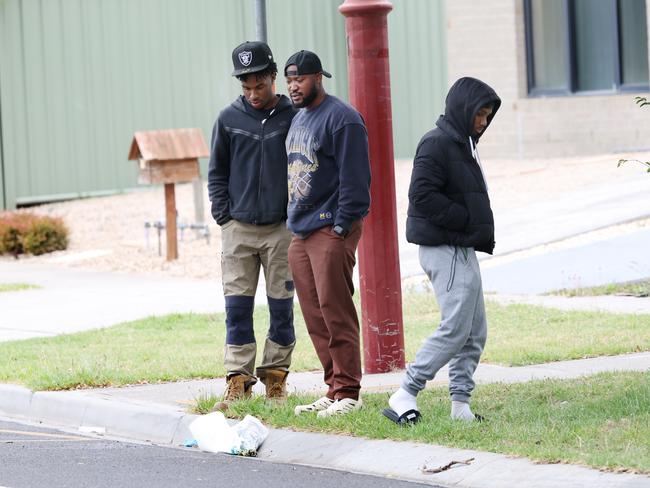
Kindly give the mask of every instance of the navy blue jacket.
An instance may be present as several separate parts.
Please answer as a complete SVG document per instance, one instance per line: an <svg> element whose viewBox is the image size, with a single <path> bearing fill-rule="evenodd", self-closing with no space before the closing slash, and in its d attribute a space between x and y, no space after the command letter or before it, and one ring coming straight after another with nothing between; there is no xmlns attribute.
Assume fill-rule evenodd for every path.
<svg viewBox="0 0 650 488"><path fill-rule="evenodd" d="M211 153L208 172L208 190L211 203L211 213L217 224L222 225L232 219L243 222L261 225L275 223L285 220L288 196L287 185L287 157L285 147L285 139L296 110L286 96L280 94L279 101L271 113L264 121L256 117L242 95L221 112L214 126L212 134Z"/></svg>
<svg viewBox="0 0 650 488"><path fill-rule="evenodd" d="M406 231L408 242L421 245L434 246L446 244L472 248L491 254L494 248L494 222L486 185L481 169L472 154L469 138L472 134L474 118L482 107L492 103L493 111L488 120L488 126L502 102L491 87L477 79L466 77L458 80L451 88L447 96L445 114L438 119L436 127L423 136L417 148L409 191L409 202ZM473 136L473 141L477 144L479 136Z"/></svg>

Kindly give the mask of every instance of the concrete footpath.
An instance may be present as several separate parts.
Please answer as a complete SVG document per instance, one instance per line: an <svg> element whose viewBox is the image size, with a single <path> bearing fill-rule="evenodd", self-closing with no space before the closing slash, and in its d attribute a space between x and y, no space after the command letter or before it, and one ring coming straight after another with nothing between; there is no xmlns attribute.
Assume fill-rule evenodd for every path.
<svg viewBox="0 0 650 488"><path fill-rule="evenodd" d="M308 465L383 476L444 486L458 486L476 488L499 488L510 486L569 488L585 487L650 487L650 476L641 475L608 473L575 465L537 464L526 459L479 451L456 449L420 443L373 440L344 436L271 429L271 433L259 452L259 458L267 461ZM58 392L37 392L15 385L0 385L0 417L88 431L103 429L107 436L150 442L163 445L180 446L191 437L188 426L197 416L187 413L188 406L200 395L220 395L225 387L221 379L116 388ZM568 361L513 368L481 364L475 376L479 383L498 382L523 382L545 378L570 379L605 371L650 371L650 352L618 356ZM320 395L322 391L322 372L291 373L287 385L291 392ZM366 375L363 380L364 392L391 391L397 387L401 374L397 373ZM421 466L439 466L462 459L475 458L470 465L464 465L436 474L421 473ZM431 384L444 384L448 378L444 370ZM260 385L256 385L256 392L262 393Z"/></svg>
<svg viewBox="0 0 650 488"><path fill-rule="evenodd" d="M0 293L0 341L25 339L32 337L45 337L111 326L127 321L153 316L174 313L210 313L224 310L224 299L218 282L183 279L169 279L146 276L101 272L82 269L65 268L30 264L18 261L1 260L0 265L1 282L12 283L28 283L41 288L12 292Z"/></svg>

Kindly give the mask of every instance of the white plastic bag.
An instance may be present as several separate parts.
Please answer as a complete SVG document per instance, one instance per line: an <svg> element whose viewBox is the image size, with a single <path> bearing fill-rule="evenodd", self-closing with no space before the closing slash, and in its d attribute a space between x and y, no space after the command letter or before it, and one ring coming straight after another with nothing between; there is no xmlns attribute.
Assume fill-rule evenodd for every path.
<svg viewBox="0 0 650 488"><path fill-rule="evenodd" d="M200 449L211 452L219 452L232 453L239 450L241 442L238 435L229 425L222 412L214 412L206 415L200 416L189 425L189 428Z"/></svg>
<svg viewBox="0 0 650 488"><path fill-rule="evenodd" d="M239 436L241 444L238 454L246 456L256 456L258 448L268 436L269 430L262 424L260 420L248 414L243 420L235 425L233 429Z"/></svg>
<svg viewBox="0 0 650 488"><path fill-rule="evenodd" d="M242 421L231 427L221 412L215 412L198 417L190 424L189 428L200 449L211 452L222 452L236 455L255 456L259 447L268 435L269 431L257 418L247 415Z"/></svg>

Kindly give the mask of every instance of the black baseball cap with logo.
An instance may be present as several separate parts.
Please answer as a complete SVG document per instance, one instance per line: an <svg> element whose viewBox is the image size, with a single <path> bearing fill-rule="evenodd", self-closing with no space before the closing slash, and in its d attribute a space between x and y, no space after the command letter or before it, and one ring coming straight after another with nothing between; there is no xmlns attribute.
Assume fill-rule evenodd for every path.
<svg viewBox="0 0 650 488"><path fill-rule="evenodd" d="M315 53L306 50L302 50L289 57L289 58L285 64L284 72L285 76L293 76L297 75L322 73L326 78L330 78L333 76L328 72L322 69L321 61ZM290 65L295 65L297 69L288 74L287 69Z"/></svg>
<svg viewBox="0 0 650 488"><path fill-rule="evenodd" d="M246 41L235 48L232 53L232 59L234 70L231 76L235 76L258 72L264 70L274 62L272 53L269 47L266 43L259 41Z"/></svg>

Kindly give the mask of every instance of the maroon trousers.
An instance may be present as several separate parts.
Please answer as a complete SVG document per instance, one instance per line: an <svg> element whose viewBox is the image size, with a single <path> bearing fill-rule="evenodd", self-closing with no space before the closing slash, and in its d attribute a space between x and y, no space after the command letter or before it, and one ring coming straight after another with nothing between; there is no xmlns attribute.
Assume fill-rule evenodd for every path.
<svg viewBox="0 0 650 488"><path fill-rule="evenodd" d="M324 227L311 234L305 239L294 236L289 247L288 258L301 308L309 334L324 370L324 380L328 387L327 397L331 399L353 398L358 399L362 374L360 346L359 321L352 297L354 290L352 276L355 263L355 253L362 231L362 220L353 223L347 236L343 238L333 233L330 226Z"/></svg>

